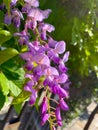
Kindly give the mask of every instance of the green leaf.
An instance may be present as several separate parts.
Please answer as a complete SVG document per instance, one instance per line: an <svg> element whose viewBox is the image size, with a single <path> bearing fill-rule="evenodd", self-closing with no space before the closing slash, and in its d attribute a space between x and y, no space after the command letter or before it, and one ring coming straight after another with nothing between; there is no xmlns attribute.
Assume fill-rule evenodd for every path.
<svg viewBox="0 0 98 130"><path fill-rule="evenodd" d="M7 41L11 38L11 33L9 31L5 30L0 30L0 44L2 44Z"/></svg>
<svg viewBox="0 0 98 130"><path fill-rule="evenodd" d="M8 95L9 91L9 86L8 88L9 84L8 80L2 72L0 72L0 86L2 90L2 93L3 91L4 95Z"/></svg>
<svg viewBox="0 0 98 130"><path fill-rule="evenodd" d="M6 49L2 51L0 51L0 65L4 63L5 62L18 54L20 53L15 49L11 48L7 48L9 49Z"/></svg>
<svg viewBox="0 0 98 130"><path fill-rule="evenodd" d="M19 56L16 56L16 57L9 60L0 66L0 69L8 79L14 82L19 88L23 88L23 85L25 81L25 76L24 78L25 72L22 66L24 65L22 64L21 66L19 63L21 59L20 60Z"/></svg>
<svg viewBox="0 0 98 130"><path fill-rule="evenodd" d="M30 97L31 93L30 92L22 91L15 99L14 97L13 104L18 104L22 103L27 99Z"/></svg>
<svg viewBox="0 0 98 130"><path fill-rule="evenodd" d="M5 101L5 97L2 91L0 91L0 111L4 105Z"/></svg>
<svg viewBox="0 0 98 130"><path fill-rule="evenodd" d="M18 96L21 91L13 82L7 79L5 75L1 72L0 75L0 85L2 89L2 93L3 91L4 95L8 95L9 91L11 91L11 92L14 96Z"/></svg>
<svg viewBox="0 0 98 130"><path fill-rule="evenodd" d="M21 90L11 81L9 81L9 89L12 93L14 96L18 96L20 94Z"/></svg>
<svg viewBox="0 0 98 130"><path fill-rule="evenodd" d="M14 107L17 113L19 114L21 112L22 104L22 103L18 104L14 104Z"/></svg>

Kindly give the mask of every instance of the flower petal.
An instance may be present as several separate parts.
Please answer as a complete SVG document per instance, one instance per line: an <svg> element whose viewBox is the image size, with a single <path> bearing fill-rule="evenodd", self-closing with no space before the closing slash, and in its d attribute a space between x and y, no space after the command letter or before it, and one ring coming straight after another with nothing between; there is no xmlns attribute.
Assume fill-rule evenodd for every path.
<svg viewBox="0 0 98 130"><path fill-rule="evenodd" d="M63 73L67 72L67 68L62 60L59 65L59 70Z"/></svg>
<svg viewBox="0 0 98 130"><path fill-rule="evenodd" d="M42 21L44 19L48 18L49 13L50 15L51 10L49 9L43 11L37 8L33 8L29 11L28 16L32 18L33 18L37 21Z"/></svg>
<svg viewBox="0 0 98 130"><path fill-rule="evenodd" d="M64 55L63 57L63 61L64 63L68 61L69 55L70 54L68 50Z"/></svg>
<svg viewBox="0 0 98 130"><path fill-rule="evenodd" d="M32 61L32 54L30 52L26 52L21 54L20 53L21 58L27 61Z"/></svg>
<svg viewBox="0 0 98 130"><path fill-rule="evenodd" d="M25 2L34 7L38 7L39 5L39 1L37 0L24 0Z"/></svg>
<svg viewBox="0 0 98 130"><path fill-rule="evenodd" d="M43 65L50 66L50 61L47 55L46 55L42 53L39 53L33 56L33 61L37 63L38 64Z"/></svg>
<svg viewBox="0 0 98 130"><path fill-rule="evenodd" d="M64 73L62 73L58 78L58 83L65 83L68 79L68 75Z"/></svg>
<svg viewBox="0 0 98 130"><path fill-rule="evenodd" d="M47 114L43 114L41 118L41 125L44 125L50 116L50 115L46 113Z"/></svg>
<svg viewBox="0 0 98 130"><path fill-rule="evenodd" d="M62 97L60 100L60 108L63 110L67 110L65 111L69 110L69 108L65 101L64 101Z"/></svg>
<svg viewBox="0 0 98 130"><path fill-rule="evenodd" d="M61 41L56 44L55 49L56 53L61 54L65 51L65 45L66 45L64 41Z"/></svg>
<svg viewBox="0 0 98 130"><path fill-rule="evenodd" d="M32 105L35 103L37 96L37 91L33 89L32 88L32 93L30 97L29 104Z"/></svg>
<svg viewBox="0 0 98 130"><path fill-rule="evenodd" d="M41 114L42 114L46 113L48 109L47 98L45 96L41 105Z"/></svg>
<svg viewBox="0 0 98 130"><path fill-rule="evenodd" d="M56 89L58 90L56 90L58 95L59 95L59 97L65 98L66 97L67 99L68 95L68 92L62 88L61 87L59 84Z"/></svg>
<svg viewBox="0 0 98 130"><path fill-rule="evenodd" d="M56 116L57 122L59 126L62 126L62 120L60 111L60 107L58 105L55 112Z"/></svg>

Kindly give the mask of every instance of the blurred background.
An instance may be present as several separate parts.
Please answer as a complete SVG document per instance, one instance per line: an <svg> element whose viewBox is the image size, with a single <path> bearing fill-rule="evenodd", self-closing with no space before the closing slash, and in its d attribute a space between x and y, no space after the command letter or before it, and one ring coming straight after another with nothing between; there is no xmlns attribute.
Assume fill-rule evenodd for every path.
<svg viewBox="0 0 98 130"><path fill-rule="evenodd" d="M66 43L66 50L70 50L70 55L68 63L66 64L68 68L69 77L71 82L70 89L69 88L70 97L67 102L68 102L70 109L68 112L62 112L64 123L65 125L73 119L79 115L80 115L85 111L87 106L93 101L97 101L98 99L98 1L96 0L40 0L40 5L41 9L48 9L46 8L52 9L52 13L51 13L49 18L45 21L55 26L56 30L52 33L52 37L57 40L64 40Z"/></svg>

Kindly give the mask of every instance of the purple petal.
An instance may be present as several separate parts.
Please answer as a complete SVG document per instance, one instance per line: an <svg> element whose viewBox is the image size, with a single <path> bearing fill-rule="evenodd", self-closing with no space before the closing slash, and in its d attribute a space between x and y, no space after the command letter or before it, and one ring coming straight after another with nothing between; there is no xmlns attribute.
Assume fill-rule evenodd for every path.
<svg viewBox="0 0 98 130"><path fill-rule="evenodd" d="M6 14L4 18L4 23L10 25L11 23L12 18L11 15Z"/></svg>
<svg viewBox="0 0 98 130"><path fill-rule="evenodd" d="M45 70L44 74L47 76L58 76L59 74L58 70L54 67L50 67L46 69Z"/></svg>
<svg viewBox="0 0 98 130"><path fill-rule="evenodd" d="M65 98L66 97L67 99L68 95L68 92L62 88L61 87L59 84L56 89L58 90L56 90L58 95L59 95L59 97Z"/></svg>
<svg viewBox="0 0 98 130"><path fill-rule="evenodd" d="M38 7L39 5L39 1L37 0L24 0L25 2L34 7Z"/></svg>
<svg viewBox="0 0 98 130"><path fill-rule="evenodd" d="M44 11L41 10L37 8L33 8L29 11L28 16L32 18L33 18L37 21L42 21L42 20L47 18L51 11L52 10L48 10L48 9Z"/></svg>
<svg viewBox="0 0 98 130"><path fill-rule="evenodd" d="M25 74L25 78L33 79L33 75L31 74Z"/></svg>
<svg viewBox="0 0 98 130"><path fill-rule="evenodd" d="M33 57L33 61L41 65L51 66L50 65L50 61L47 55L40 53L38 54L37 54Z"/></svg>
<svg viewBox="0 0 98 130"><path fill-rule="evenodd" d="M19 28L20 24L20 19L23 19L23 16L21 12L17 9L13 9L12 12L12 19L15 26L15 27Z"/></svg>
<svg viewBox="0 0 98 130"><path fill-rule="evenodd" d="M56 44L55 49L56 53L61 54L65 51L65 45L66 45L64 41L61 41Z"/></svg>
<svg viewBox="0 0 98 130"><path fill-rule="evenodd" d="M14 36L19 36L20 37L19 41L20 45L27 44L30 36L29 35L24 29L22 32L18 33L14 33Z"/></svg>
<svg viewBox="0 0 98 130"><path fill-rule="evenodd" d="M25 28L28 29L28 28L32 30L36 28L37 24L36 19L30 19L26 21Z"/></svg>
<svg viewBox="0 0 98 130"><path fill-rule="evenodd" d="M65 111L69 110L69 108L65 101L64 101L62 97L60 100L60 108L63 110L67 110Z"/></svg>
<svg viewBox="0 0 98 130"><path fill-rule="evenodd" d="M47 114L43 114L41 118L41 125L44 125L50 116L50 115L46 113Z"/></svg>
<svg viewBox="0 0 98 130"><path fill-rule="evenodd" d="M61 87L60 85L55 82L50 82L49 85L50 88L53 93L56 94L61 98L66 98L64 97L68 98L68 92Z"/></svg>
<svg viewBox="0 0 98 130"><path fill-rule="evenodd" d="M55 55L52 59L56 64L59 64L60 60L61 60L60 57Z"/></svg>
<svg viewBox="0 0 98 130"><path fill-rule="evenodd" d="M68 75L64 73L62 73L58 78L58 83L65 83L68 79Z"/></svg>
<svg viewBox="0 0 98 130"><path fill-rule="evenodd" d="M57 43L58 42L54 40L50 37L48 40L48 44L50 48L55 48L55 46Z"/></svg>
<svg viewBox="0 0 98 130"><path fill-rule="evenodd" d="M41 21L45 18L44 17L40 9L36 8L34 8L30 10L28 14L28 16L33 18L37 21Z"/></svg>
<svg viewBox="0 0 98 130"><path fill-rule="evenodd" d="M51 59L53 59L53 58L55 55L55 53L51 50L47 52L48 57Z"/></svg>
<svg viewBox="0 0 98 130"><path fill-rule="evenodd" d="M42 27L42 30L47 30L45 31L51 32L55 30L54 26L50 24L46 24L48 23L44 24Z"/></svg>
<svg viewBox="0 0 98 130"><path fill-rule="evenodd" d="M27 61L32 61L32 54L30 52L26 52L21 54L20 53L21 58Z"/></svg>
<svg viewBox="0 0 98 130"><path fill-rule="evenodd" d="M32 93L30 97L29 104L32 105L35 103L37 96L37 90L36 92L33 88Z"/></svg>
<svg viewBox="0 0 98 130"><path fill-rule="evenodd" d="M31 80L30 81L29 80L25 86L24 85L24 90L27 91L32 92L33 87L32 89L33 85L34 87L34 82L35 81Z"/></svg>
<svg viewBox="0 0 98 130"><path fill-rule="evenodd" d="M68 70L63 61L61 61L59 65L59 70L63 73L67 72L67 70Z"/></svg>
<svg viewBox="0 0 98 130"><path fill-rule="evenodd" d="M56 115L57 122L59 126L62 126L62 120L60 111L60 107L58 106L56 109L55 113Z"/></svg>
<svg viewBox="0 0 98 130"><path fill-rule="evenodd" d="M42 114L46 113L48 109L47 99L48 98L44 97L41 107L41 114Z"/></svg>
<svg viewBox="0 0 98 130"><path fill-rule="evenodd" d="M31 92L31 90L30 86L26 85L24 87L25 92L26 91Z"/></svg>
<svg viewBox="0 0 98 130"><path fill-rule="evenodd" d="M63 61L64 63L68 61L69 55L70 54L68 50L64 55L63 57Z"/></svg>
<svg viewBox="0 0 98 130"><path fill-rule="evenodd" d="M40 37L41 37L42 40L47 40L46 34L46 30L43 30Z"/></svg>
<svg viewBox="0 0 98 130"><path fill-rule="evenodd" d="M50 84L50 80L47 78L46 78L43 83L44 86L49 86Z"/></svg>
<svg viewBox="0 0 98 130"><path fill-rule="evenodd" d="M24 19L23 16L23 14L17 9L13 9L12 12L12 18L18 17L19 18Z"/></svg>
<svg viewBox="0 0 98 130"><path fill-rule="evenodd" d="M27 4L25 4L22 8L22 12L24 13L28 13L31 9L31 5Z"/></svg>
<svg viewBox="0 0 98 130"><path fill-rule="evenodd" d="M40 79L43 74L43 71L41 66L38 66L34 68L33 73L33 74L37 81Z"/></svg>
<svg viewBox="0 0 98 130"><path fill-rule="evenodd" d="M13 23L16 28L19 28L20 26L20 18L19 17L15 17L13 20Z"/></svg>
<svg viewBox="0 0 98 130"><path fill-rule="evenodd" d="M44 19L48 18L49 14L51 13L51 9L48 9L43 11L42 9L42 13L44 17Z"/></svg>
<svg viewBox="0 0 98 130"><path fill-rule="evenodd" d="M42 31L41 36L42 40L47 40L46 33L46 31L51 32L55 30L54 26L53 26L49 24L43 24L42 29Z"/></svg>

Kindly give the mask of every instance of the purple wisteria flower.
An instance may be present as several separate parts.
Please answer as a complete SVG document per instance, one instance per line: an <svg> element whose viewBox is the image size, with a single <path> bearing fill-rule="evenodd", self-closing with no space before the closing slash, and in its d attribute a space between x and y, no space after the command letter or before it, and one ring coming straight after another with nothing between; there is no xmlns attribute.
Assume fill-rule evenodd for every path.
<svg viewBox="0 0 98 130"><path fill-rule="evenodd" d="M60 100L60 108L63 110L67 110L65 111L69 110L69 108L67 104L66 103L62 97Z"/></svg>
<svg viewBox="0 0 98 130"><path fill-rule="evenodd" d="M33 8L29 10L28 13L28 18L26 22L25 28L34 29L37 27L37 22L39 21L40 22L47 18L48 18L48 17L51 12L51 10L49 9L43 11L37 8Z"/></svg>
<svg viewBox="0 0 98 130"><path fill-rule="evenodd" d="M19 28L20 26L20 22L21 24L20 19L23 19L23 16L21 12L17 9L12 9L11 12L11 14L6 13L4 20L4 23L10 25L12 22L14 24L16 28Z"/></svg>
<svg viewBox="0 0 98 130"><path fill-rule="evenodd" d="M55 112L56 116L57 122L59 126L62 126L62 120L60 111L60 107L58 105Z"/></svg>
<svg viewBox="0 0 98 130"><path fill-rule="evenodd" d="M11 0L10 7L10 12L9 14L7 10L4 18L4 23L9 25L12 24L17 28L18 32L15 33L14 36L19 38L18 43L19 41L20 52L20 56L25 62L26 63L22 66L25 70L25 74L26 82L24 86L24 91L26 91L30 92L29 105L34 105L39 94L43 89L45 93L40 109L41 117L41 125L44 125L48 120L50 124L52 129L52 130L56 130L56 121L59 126L62 126L62 120L60 111L61 109L67 111L69 108L67 104L64 100L68 98L69 96L68 90L69 88L70 83L69 81L69 77L67 73L68 69L66 66L66 62L68 61L69 55L69 51L66 51L66 43L63 41L57 41L50 37L49 34L50 33L55 30L54 26L48 23L44 23L44 19L47 19L51 11L50 9L42 10L38 8L39 6L39 1L37 0L24 0L24 4L20 6L17 6L17 2L18 4L21 3L17 0ZM57 99L56 100L51 98L51 94L56 95ZM54 101L56 107L51 106L51 100ZM21 24L21 20L24 20L22 27ZM22 48L26 48L23 51Z"/></svg>
<svg viewBox="0 0 98 130"><path fill-rule="evenodd" d="M12 11L12 19L13 23L15 26L15 27L19 28L20 26L20 19L23 19L23 15L22 14L19 10L15 9L13 10Z"/></svg>
<svg viewBox="0 0 98 130"><path fill-rule="evenodd" d="M11 15L10 15L7 13L6 12L4 19L4 23L10 25L12 21L12 19Z"/></svg>
<svg viewBox="0 0 98 130"><path fill-rule="evenodd" d="M41 121L41 125L44 125L49 118L51 116L47 113L43 115L42 114Z"/></svg>
<svg viewBox="0 0 98 130"><path fill-rule="evenodd" d="M25 30L23 30L23 31L19 33L15 33L14 36L19 36L20 37L19 41L20 45L23 45L28 44L29 37L30 37L28 33L27 34Z"/></svg>
<svg viewBox="0 0 98 130"><path fill-rule="evenodd" d="M41 114L43 114L47 112L48 108L47 96L46 98L45 96L41 105Z"/></svg>
<svg viewBox="0 0 98 130"><path fill-rule="evenodd" d="M55 30L54 26L53 26L49 24L45 23L46 24L42 24L39 28L40 34L41 32L41 39L43 40L47 40L46 33L47 32L51 32Z"/></svg>
<svg viewBox="0 0 98 130"><path fill-rule="evenodd" d="M41 125L44 125L48 119L50 115L47 113L48 108L48 104L47 99L48 98L44 97L41 107Z"/></svg>

